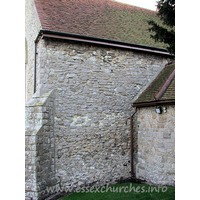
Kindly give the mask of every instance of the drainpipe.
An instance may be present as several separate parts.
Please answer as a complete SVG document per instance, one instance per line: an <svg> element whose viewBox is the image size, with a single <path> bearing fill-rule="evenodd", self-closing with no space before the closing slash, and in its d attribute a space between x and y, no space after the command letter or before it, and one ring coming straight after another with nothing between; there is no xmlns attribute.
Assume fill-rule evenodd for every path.
<svg viewBox="0 0 200 200"><path fill-rule="evenodd" d="M35 40L34 47L35 45L34 56L34 89L33 93L37 92L36 91L36 64L37 50L37 44Z"/></svg>
<svg viewBox="0 0 200 200"><path fill-rule="evenodd" d="M131 177L133 177L133 117L134 115L137 111L137 107L135 107L135 111L133 113L130 117L130 129L131 127L130 131L131 129L130 133L131 143L131 148L130 146L131 150Z"/></svg>
<svg viewBox="0 0 200 200"><path fill-rule="evenodd" d="M35 47L34 52L34 84L33 82L34 87L34 91L33 91L35 94L36 90L36 69L37 59L36 61L37 57L37 53L38 55L37 50L37 44L39 41L41 37L41 32L39 32L34 42L34 49Z"/></svg>

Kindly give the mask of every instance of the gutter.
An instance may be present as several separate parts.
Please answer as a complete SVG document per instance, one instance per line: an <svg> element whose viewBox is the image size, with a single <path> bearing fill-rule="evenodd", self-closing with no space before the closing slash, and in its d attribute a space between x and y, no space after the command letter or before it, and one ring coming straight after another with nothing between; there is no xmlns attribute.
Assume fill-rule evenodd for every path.
<svg viewBox="0 0 200 200"><path fill-rule="evenodd" d="M37 53L38 55L37 50L37 44L41 38L41 32L39 32L34 42L34 74L33 72L34 76L34 81L32 82L34 82L33 86L34 84L34 89L33 93L37 92L36 91L36 71L37 67L36 69L37 61Z"/></svg>
<svg viewBox="0 0 200 200"><path fill-rule="evenodd" d="M131 177L135 176L134 175L133 170L133 117L134 115L137 111L137 107L135 107L135 109L133 113L130 117L130 131L131 129L130 133L130 137L131 143L130 147L131 151Z"/></svg>
<svg viewBox="0 0 200 200"><path fill-rule="evenodd" d="M116 47L121 48L133 50L147 52L151 53L158 54L170 57L174 57L174 55L171 55L166 49L143 45L129 43L106 39L98 38L87 36L72 34L68 33L58 32L46 30L40 30L39 34L41 34L43 39L53 38L57 39L61 39L73 41L84 42L94 44L98 44L106 46Z"/></svg>
<svg viewBox="0 0 200 200"><path fill-rule="evenodd" d="M142 107L157 106L164 105L164 104L167 105L174 105L175 103L175 99L171 99L173 100L167 100L157 101L145 102L137 103L133 103L133 107L139 107L137 108Z"/></svg>
<svg viewBox="0 0 200 200"><path fill-rule="evenodd" d="M47 30L40 30L35 40L34 61L34 94L36 91L36 76L37 52L37 43L38 43L40 39L49 39L47 38L62 39L71 41L86 42L84 43L97 44L107 46L115 47L120 48L126 49L151 53L169 57L174 57L174 55L172 55L166 50L168 49L154 47L150 46L143 45L130 43L122 42L113 40L98 38L87 36L73 34L60 32L53 31Z"/></svg>

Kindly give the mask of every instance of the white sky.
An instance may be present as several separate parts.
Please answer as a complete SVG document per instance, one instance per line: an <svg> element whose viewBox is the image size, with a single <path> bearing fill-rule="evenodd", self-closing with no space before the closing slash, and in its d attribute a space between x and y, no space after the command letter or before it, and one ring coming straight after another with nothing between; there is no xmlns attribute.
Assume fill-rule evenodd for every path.
<svg viewBox="0 0 200 200"><path fill-rule="evenodd" d="M131 5L138 6L136 7L141 7L147 9L156 11L156 7L157 3L155 3L159 0L114 0L116 1L124 3Z"/></svg>

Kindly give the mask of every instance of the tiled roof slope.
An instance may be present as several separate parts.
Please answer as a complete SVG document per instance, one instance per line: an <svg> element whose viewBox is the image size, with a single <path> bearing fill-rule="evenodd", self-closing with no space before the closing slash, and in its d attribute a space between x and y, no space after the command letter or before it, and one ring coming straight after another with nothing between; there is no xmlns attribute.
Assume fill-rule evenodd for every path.
<svg viewBox="0 0 200 200"><path fill-rule="evenodd" d="M171 64L166 66L165 67L154 80L138 98L134 103L134 104L141 103L156 101L175 100L175 76L172 80L169 85L165 90L162 96L157 100L155 100L155 97L159 92L170 76L174 70L175 68L175 64Z"/></svg>
<svg viewBox="0 0 200 200"><path fill-rule="evenodd" d="M162 43L155 43L153 39L150 38L150 34L148 30L149 26L147 20L153 19L159 23L159 19L156 15L156 12L125 4L117 2L110 0L34 0L38 14L43 30L47 30L74 34L106 39L119 41L123 42L139 44L163 48L167 47Z"/></svg>
<svg viewBox="0 0 200 200"><path fill-rule="evenodd" d="M164 93L160 100L168 100L175 99L175 77L167 89Z"/></svg>

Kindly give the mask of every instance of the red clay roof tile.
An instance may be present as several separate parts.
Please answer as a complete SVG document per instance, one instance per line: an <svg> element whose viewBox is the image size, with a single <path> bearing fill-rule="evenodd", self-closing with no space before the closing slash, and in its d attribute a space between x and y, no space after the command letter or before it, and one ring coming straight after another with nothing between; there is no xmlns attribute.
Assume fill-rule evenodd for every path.
<svg viewBox="0 0 200 200"><path fill-rule="evenodd" d="M147 20L153 19L159 22L159 18L156 16L156 12L125 4L117 2L110 0L34 0L39 17L40 21L41 21L42 29L47 30L59 32L69 33L106 39L115 40L123 42L133 43L157 47L166 48L166 45L159 43L155 43L153 39L150 38L150 34L148 30L149 26Z"/></svg>

